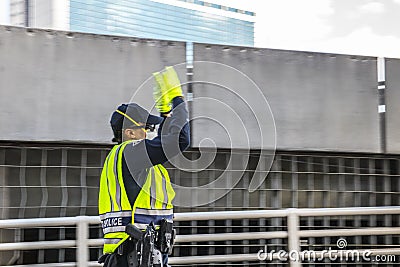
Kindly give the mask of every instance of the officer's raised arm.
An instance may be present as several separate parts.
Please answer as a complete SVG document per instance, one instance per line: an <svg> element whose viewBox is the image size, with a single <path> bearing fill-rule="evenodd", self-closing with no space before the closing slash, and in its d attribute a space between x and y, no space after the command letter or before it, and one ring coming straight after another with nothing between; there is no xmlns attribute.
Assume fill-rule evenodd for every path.
<svg viewBox="0 0 400 267"><path fill-rule="evenodd" d="M156 107L160 112L164 119L161 124L158 130L158 134L153 140L145 139L142 143L129 145L124 151L124 158L129 161L128 165L134 166L141 169L155 165L164 163L184 150L189 146L190 140L190 132L188 120L188 112L186 108L180 83L176 73L172 67L167 67L163 73L155 73L154 76L157 83L157 88L155 88L154 96L156 103Z"/></svg>

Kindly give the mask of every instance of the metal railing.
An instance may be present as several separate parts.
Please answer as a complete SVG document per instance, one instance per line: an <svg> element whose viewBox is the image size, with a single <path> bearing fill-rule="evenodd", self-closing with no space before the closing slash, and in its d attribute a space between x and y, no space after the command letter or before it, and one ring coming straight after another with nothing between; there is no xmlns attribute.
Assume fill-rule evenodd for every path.
<svg viewBox="0 0 400 267"><path fill-rule="evenodd" d="M288 238L288 250L301 252L300 243L300 238L311 237L327 237L382 235L400 235L400 227L370 227L347 229L300 230L300 217L380 215L400 215L400 206L382 207L337 208L315 209L294 209L272 210L236 211L175 213L175 221L189 221L237 219L287 218L287 231L236 233L208 234L186 235L178 235L176 239L177 243L191 242L245 240L283 238ZM35 219L22 219L0 220L0 229L13 229L37 227L68 226L75 225L77 229L76 240L68 240L12 243L0 243L0 251L48 249L71 248L76 248L77 262L48 264L52 266L102 266L98 263L89 261L89 247L102 247L103 239L89 239L89 225L100 223L98 216L80 216L76 217L47 218ZM170 264L195 264L221 262L259 261L259 254L233 254L229 255L194 256L186 257L172 257L168 260ZM400 246L394 246L383 249L370 249L371 255L400 255ZM291 266L301 266L301 261L290 261ZM276 252L268 255L270 259L277 259ZM324 254L320 251L316 251L317 255ZM40 265L28 265L32 267Z"/></svg>

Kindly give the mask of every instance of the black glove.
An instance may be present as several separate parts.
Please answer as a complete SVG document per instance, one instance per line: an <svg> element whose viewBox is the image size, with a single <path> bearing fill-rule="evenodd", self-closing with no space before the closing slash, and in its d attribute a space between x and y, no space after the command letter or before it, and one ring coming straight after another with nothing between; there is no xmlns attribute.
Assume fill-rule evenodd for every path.
<svg viewBox="0 0 400 267"><path fill-rule="evenodd" d="M105 254L100 257L98 261L98 263L104 263L103 267L118 267L118 255L114 253L110 254Z"/></svg>

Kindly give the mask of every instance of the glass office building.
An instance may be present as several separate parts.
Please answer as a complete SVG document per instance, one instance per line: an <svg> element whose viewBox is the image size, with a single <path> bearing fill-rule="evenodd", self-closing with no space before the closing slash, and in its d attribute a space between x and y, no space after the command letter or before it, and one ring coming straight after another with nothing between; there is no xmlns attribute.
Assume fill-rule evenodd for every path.
<svg viewBox="0 0 400 267"><path fill-rule="evenodd" d="M248 46L254 46L254 23L255 13L247 11L203 1L193 0L164 0L71 0L69 12L70 30L75 31L103 34L123 35L148 38L194 42Z"/></svg>

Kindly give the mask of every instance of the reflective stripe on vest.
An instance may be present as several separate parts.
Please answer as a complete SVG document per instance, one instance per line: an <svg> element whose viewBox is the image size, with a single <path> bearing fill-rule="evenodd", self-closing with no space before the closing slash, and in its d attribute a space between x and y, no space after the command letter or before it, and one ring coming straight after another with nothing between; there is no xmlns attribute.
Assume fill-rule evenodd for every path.
<svg viewBox="0 0 400 267"><path fill-rule="evenodd" d="M173 219L173 209L169 209L153 210L137 208L135 210L134 218L135 226L137 223L137 227L144 230L143 226L148 224L151 222L153 222L155 226L158 226L163 218L167 219L168 221L172 221Z"/></svg>
<svg viewBox="0 0 400 267"><path fill-rule="evenodd" d="M103 230L104 234L120 232L125 232L125 226L132 221L132 211L122 211L120 212L110 212L105 214L101 214L100 217L101 223Z"/></svg>
<svg viewBox="0 0 400 267"><path fill-rule="evenodd" d="M107 157L105 161L100 180L99 203L99 212L104 235L104 253L112 253L124 241L129 237L125 232L125 227L129 222L144 230L151 221L157 226L162 218L172 220L173 216L173 208L172 201L175 195L166 169L160 164L147 169L145 182L137 197L133 208L131 205L127 196L123 181L122 170L122 165L123 151L127 145L131 145L132 141L128 141L118 145L114 146ZM141 177L136 177L139 181ZM131 215L134 211L134 216Z"/></svg>
<svg viewBox="0 0 400 267"><path fill-rule="evenodd" d="M134 225L138 228L142 230L145 230L147 226L150 222L153 222L156 229L160 226L160 224L161 220L165 218L166 219L171 222L173 221L173 209L167 210L147 210L138 208L135 210L134 219Z"/></svg>
<svg viewBox="0 0 400 267"><path fill-rule="evenodd" d="M173 209L162 209L156 210L148 209L136 208L135 213L135 214L150 215L162 215L166 216L173 215Z"/></svg>
<svg viewBox="0 0 400 267"><path fill-rule="evenodd" d="M104 244L112 244L110 245L114 244L118 244L121 240L122 239L114 238L108 238L104 239Z"/></svg>

